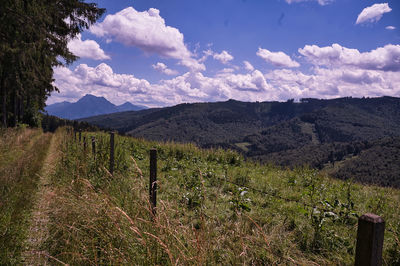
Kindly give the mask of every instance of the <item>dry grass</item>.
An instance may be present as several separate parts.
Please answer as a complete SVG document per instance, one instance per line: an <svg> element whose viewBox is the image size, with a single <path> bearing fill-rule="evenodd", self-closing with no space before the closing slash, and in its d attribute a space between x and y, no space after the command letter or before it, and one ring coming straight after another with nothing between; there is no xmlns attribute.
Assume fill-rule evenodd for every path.
<svg viewBox="0 0 400 266"><path fill-rule="evenodd" d="M102 264L175 265L241 264L246 265L326 265L335 264L344 265L353 263L355 239L356 218L348 218L343 214L336 220L326 217L322 208L326 202L340 201L342 205L332 208L332 212L347 211L344 205L348 201L353 202L354 207L348 207L349 212L361 213L370 210L383 215L390 225L399 219L400 215L397 205L400 200L398 190L351 185L315 174L313 170L301 169L293 171L283 171L270 166L262 166L244 161L236 153L219 150L201 150L191 145L162 144L153 142L117 137L116 142L116 164L114 177L108 173L107 135L96 134L98 149L95 160L88 151L83 153L82 146L69 140L63 150L63 159L52 179L55 194L51 207L53 211L50 216L50 236L42 248L48 250L51 256L64 263L96 265ZM159 156L158 202L156 216L152 215L148 197L148 150L152 147L157 147ZM390 251L396 243L397 230L385 235L385 263L389 264L399 255L390 255ZM252 187L270 193L266 195L251 191L246 187ZM301 203L315 204L319 213ZM227 180L243 184L239 187L220 180ZM294 202L283 201L276 195L291 198ZM347 199L347 187L351 187L351 198Z"/></svg>

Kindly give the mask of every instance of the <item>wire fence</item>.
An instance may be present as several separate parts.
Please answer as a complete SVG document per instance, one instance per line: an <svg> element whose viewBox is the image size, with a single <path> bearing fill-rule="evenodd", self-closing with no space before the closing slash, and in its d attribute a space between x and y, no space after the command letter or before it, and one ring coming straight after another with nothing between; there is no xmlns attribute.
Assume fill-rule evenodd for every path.
<svg viewBox="0 0 400 266"><path fill-rule="evenodd" d="M379 263L382 259L383 237L384 233L385 223L381 217L373 214L363 214L359 219L356 252L356 256L355 261L356 265L365 265L365 258L374 259ZM289 198L280 195L255 188L251 186L237 183L228 179L227 175L225 175L225 179L214 175L213 178L221 182L230 184L240 188L244 188L253 192L257 193L285 201L297 203L307 207L312 208L313 212L316 207L318 211L331 212L335 210L335 206L330 205L332 208L325 208L317 205L322 202L321 201L310 204L298 199ZM157 160L156 149L152 149L150 153L150 172L149 195L149 201L152 206L153 215L155 215L156 206L157 182ZM113 131L110 135L110 163L111 175L113 174L114 162L114 134ZM93 156L95 156L95 141L92 137L92 142ZM369 244L374 243L373 248L369 250ZM81 142L81 132L79 132L79 142ZM86 141L84 141L84 149L86 152ZM76 143L76 136L74 132L74 139ZM278 256L284 259L288 259L282 256Z"/></svg>

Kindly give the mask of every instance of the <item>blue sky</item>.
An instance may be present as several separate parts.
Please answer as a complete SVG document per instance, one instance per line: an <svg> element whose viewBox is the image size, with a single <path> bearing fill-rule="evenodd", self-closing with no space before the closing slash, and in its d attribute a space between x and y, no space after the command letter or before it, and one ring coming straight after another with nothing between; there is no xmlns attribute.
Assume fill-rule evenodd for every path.
<svg viewBox="0 0 400 266"><path fill-rule="evenodd" d="M299 99L304 97L329 98L348 96L358 97L367 96L371 97L387 95L400 97L400 1L396 0L384 2L365 0L192 0L103 0L94 2L107 9L107 13L93 26L69 43L70 50L81 58L70 66L55 68L55 84L62 93L54 93L47 102L75 101L87 93L105 97L113 103L120 104L126 101L151 107L172 105L187 102L221 101L231 99L247 101L284 101L291 98Z"/></svg>

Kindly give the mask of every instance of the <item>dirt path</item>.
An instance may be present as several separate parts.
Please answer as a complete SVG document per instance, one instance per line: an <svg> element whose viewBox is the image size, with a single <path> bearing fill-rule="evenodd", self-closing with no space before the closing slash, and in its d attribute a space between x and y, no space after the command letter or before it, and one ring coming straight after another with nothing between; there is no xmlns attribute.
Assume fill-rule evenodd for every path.
<svg viewBox="0 0 400 266"><path fill-rule="evenodd" d="M50 186L50 180L51 176L54 172L59 156L58 148L59 144L56 137L52 135L49 149L48 151L41 170L39 174L40 178L38 185L38 189L34 199L35 203L32 212L31 223L29 227L26 243L26 250L23 254L23 260L25 265L47 265L54 264L49 261L50 257L45 250L40 250L42 245L47 238L48 234L48 230L47 226L49 218L48 217L50 210L50 204L53 193Z"/></svg>

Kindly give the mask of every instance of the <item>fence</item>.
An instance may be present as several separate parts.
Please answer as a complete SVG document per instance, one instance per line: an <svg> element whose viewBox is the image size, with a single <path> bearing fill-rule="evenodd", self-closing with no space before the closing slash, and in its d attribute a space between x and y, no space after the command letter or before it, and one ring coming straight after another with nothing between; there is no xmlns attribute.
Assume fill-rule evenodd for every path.
<svg viewBox="0 0 400 266"><path fill-rule="evenodd" d="M384 238L385 222L380 216L370 213L366 213L358 218L358 223L355 260L355 265L359 266L364 265L382 265L382 254ZM150 156L150 160L149 167L150 171L149 178L149 200L153 216L156 216L157 196L157 150L152 148L149 152ZM267 192L250 186L244 186L236 183L229 180L220 178L215 176L216 179L240 187L244 187L257 193L270 196L289 202L296 202L311 208L316 207L303 202ZM113 175L114 169L115 133L110 131L109 170L110 174ZM91 136L92 148L92 154L95 159L96 157L96 140L94 136ZM85 153L87 149L86 135L83 138L83 144ZM79 131L79 143L81 143L82 133L83 132ZM76 133L74 130L74 141L77 142ZM324 211L331 211L327 209L319 208Z"/></svg>

